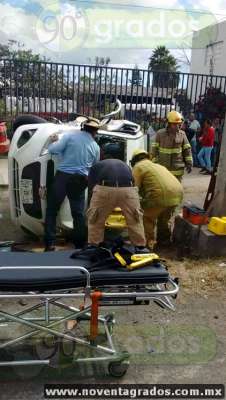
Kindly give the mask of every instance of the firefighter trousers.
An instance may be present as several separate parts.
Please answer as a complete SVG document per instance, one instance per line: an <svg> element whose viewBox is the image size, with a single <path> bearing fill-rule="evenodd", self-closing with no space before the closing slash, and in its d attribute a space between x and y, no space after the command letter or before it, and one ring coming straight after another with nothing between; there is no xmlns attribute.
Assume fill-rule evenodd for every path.
<svg viewBox="0 0 226 400"><path fill-rule="evenodd" d="M145 238L143 222L143 213L140 206L138 191L137 187L112 187L97 185L94 188L89 208L87 212L88 222L88 243L97 245L104 241L105 222L107 218L116 207L120 207L127 223L129 237L133 245L138 246L145 246L146 242Z"/></svg>
<svg viewBox="0 0 226 400"><path fill-rule="evenodd" d="M169 241L171 237L170 220L176 207L174 207L160 207L150 208L144 209L144 217L143 217L145 233L147 242L147 246L152 250L156 242L161 243Z"/></svg>

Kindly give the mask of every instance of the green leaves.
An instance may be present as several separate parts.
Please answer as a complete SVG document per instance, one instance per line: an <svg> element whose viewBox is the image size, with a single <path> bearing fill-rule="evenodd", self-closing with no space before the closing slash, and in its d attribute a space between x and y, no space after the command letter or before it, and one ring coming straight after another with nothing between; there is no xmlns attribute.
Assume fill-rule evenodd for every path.
<svg viewBox="0 0 226 400"><path fill-rule="evenodd" d="M153 72L153 86L158 87L169 87L174 88L178 86L179 80L179 74L177 74L178 68L177 60L170 52L165 46L158 46L153 52L152 56L149 59L148 69Z"/></svg>

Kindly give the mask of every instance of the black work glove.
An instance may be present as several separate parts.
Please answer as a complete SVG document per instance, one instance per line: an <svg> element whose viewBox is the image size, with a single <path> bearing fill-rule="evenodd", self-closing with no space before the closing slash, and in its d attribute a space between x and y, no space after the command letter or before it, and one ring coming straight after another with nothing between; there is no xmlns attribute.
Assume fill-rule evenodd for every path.
<svg viewBox="0 0 226 400"><path fill-rule="evenodd" d="M192 169L192 167L190 166L186 166L186 170L188 174L191 173Z"/></svg>

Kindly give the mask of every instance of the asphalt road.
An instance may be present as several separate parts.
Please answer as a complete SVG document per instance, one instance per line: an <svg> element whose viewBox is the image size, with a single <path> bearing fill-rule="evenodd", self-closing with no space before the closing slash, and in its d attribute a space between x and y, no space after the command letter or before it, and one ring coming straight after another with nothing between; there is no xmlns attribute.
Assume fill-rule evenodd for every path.
<svg viewBox="0 0 226 400"><path fill-rule="evenodd" d="M39 400L44 398L44 384L48 383L91 384L101 383L162 384L221 384L226 383L226 339L225 330L226 308L226 296L190 296L181 292L177 302L177 307L175 312L166 311L159 308L155 305L127 308L121 308L116 311L117 326L115 328L115 339L117 344L123 344L123 348L128 350L131 355L131 364L124 378L120 379L109 378L103 364L96 365L92 364L75 366L68 369L52 369L40 371L39 375L34 367L26 369L20 367L19 371L15 369L1 375L0 381L1 387L1 400Z"/></svg>
<svg viewBox="0 0 226 400"><path fill-rule="evenodd" d="M193 287L190 294L181 289L175 312L163 310L156 305L133 307L124 307L116 309L116 318L117 322L114 333L116 343L131 353L131 364L125 377L119 380L108 377L106 366L102 364L75 365L69 368L61 367L60 369L56 367L42 370L33 367L1 370L0 377L0 400L40 400L44 398L43 388L45 383L105 383L156 383L174 384L225 383L226 379L226 338L225 331L226 309L226 297L224 292L219 291L213 292L209 295L197 294ZM9 212L8 193L6 189L0 189L0 240L14 240L19 241L28 239L20 229L11 223ZM195 169L192 174L185 176L184 180L185 196L184 201L190 201L199 206L203 204L209 180L209 176L201 176ZM26 357L26 346L14 354L15 358ZM0 338L4 338L3 330L0 325ZM13 334L14 328L9 330L9 335Z"/></svg>

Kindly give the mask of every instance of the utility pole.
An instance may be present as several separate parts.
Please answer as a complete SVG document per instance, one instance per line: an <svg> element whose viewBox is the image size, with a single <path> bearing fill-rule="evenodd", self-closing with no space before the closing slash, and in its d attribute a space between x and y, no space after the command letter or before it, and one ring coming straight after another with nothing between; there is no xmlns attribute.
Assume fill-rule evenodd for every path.
<svg viewBox="0 0 226 400"><path fill-rule="evenodd" d="M224 126L223 130L221 148L218 168L217 173L215 190L214 197L210 206L210 214L213 216L226 216L226 114L225 117Z"/></svg>

